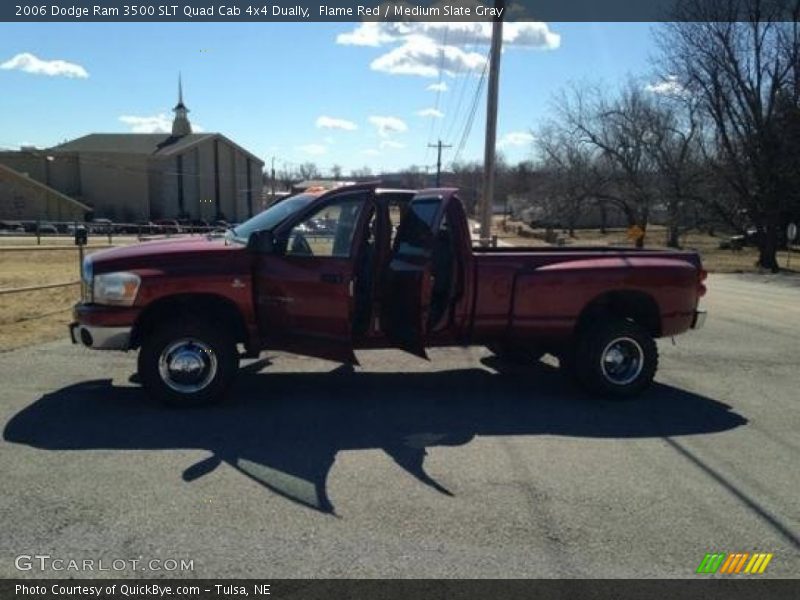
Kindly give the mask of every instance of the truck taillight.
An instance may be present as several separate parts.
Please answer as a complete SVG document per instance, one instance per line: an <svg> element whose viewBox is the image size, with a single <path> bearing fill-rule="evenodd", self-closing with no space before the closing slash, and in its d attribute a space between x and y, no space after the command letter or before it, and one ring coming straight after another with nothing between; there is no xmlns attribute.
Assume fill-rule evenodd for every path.
<svg viewBox="0 0 800 600"><path fill-rule="evenodd" d="M706 286L702 284L698 284L698 297L702 297L706 295L707 290Z"/></svg>
<svg viewBox="0 0 800 600"><path fill-rule="evenodd" d="M704 282L707 279L708 273L705 269L699 268L698 278L700 282Z"/></svg>

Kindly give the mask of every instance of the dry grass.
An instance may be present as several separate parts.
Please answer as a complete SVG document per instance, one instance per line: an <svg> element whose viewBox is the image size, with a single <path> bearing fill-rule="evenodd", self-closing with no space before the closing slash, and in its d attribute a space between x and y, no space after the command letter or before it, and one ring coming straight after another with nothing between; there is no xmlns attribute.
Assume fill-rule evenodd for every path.
<svg viewBox="0 0 800 600"><path fill-rule="evenodd" d="M70 321L70 309L79 297L79 285L68 287L0 295L0 351L8 350L67 336L67 326ZM0 289L6 289L74 281L79 279L77 248L63 249L27 250L10 250L0 249Z"/></svg>

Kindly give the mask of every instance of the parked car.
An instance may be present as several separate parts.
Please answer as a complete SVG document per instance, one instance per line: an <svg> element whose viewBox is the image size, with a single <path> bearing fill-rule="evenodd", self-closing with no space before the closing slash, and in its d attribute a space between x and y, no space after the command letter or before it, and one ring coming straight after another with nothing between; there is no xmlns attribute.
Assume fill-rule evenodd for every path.
<svg viewBox="0 0 800 600"><path fill-rule="evenodd" d="M172 234L178 234L183 232L184 230L180 223L176 220L164 219L160 219L151 222L153 233Z"/></svg>
<svg viewBox="0 0 800 600"><path fill-rule="evenodd" d="M0 233L6 235L25 234L25 229L22 223L18 221L0 221Z"/></svg>
<svg viewBox="0 0 800 600"><path fill-rule="evenodd" d="M40 222L38 225L38 234L58 234L58 230L56 226L52 223L46 222Z"/></svg>
<svg viewBox="0 0 800 600"><path fill-rule="evenodd" d="M114 233L114 224L110 219L104 218L96 218L86 224L87 228L91 233L101 235L106 235L109 233Z"/></svg>
<svg viewBox="0 0 800 600"><path fill-rule="evenodd" d="M71 340L96 349L139 350L137 372L148 394L174 406L196 406L221 400L230 388L241 357L254 357L267 348L357 364L354 349L397 348L425 358L427 347L481 345L507 360L532 362L546 352L556 355L569 372L590 391L614 398L636 396L652 382L659 361L655 338L670 337L703 325L705 314L697 305L705 292L705 273L696 252L606 247L525 248L521 247L472 247L466 215L455 189L434 189L408 194L397 233L392 240L389 201L374 186L365 184L294 196L270 208L219 238L197 236L183 240L157 241L102 251L87 257L82 268L86 296L75 308ZM333 236L322 241L306 238L304 227L323 215L335 221Z"/></svg>

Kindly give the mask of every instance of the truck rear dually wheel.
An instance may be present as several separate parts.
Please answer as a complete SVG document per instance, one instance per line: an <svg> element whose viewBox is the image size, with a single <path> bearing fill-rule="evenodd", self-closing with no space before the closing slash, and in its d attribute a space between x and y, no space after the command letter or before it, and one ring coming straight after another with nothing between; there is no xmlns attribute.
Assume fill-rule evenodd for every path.
<svg viewBox="0 0 800 600"><path fill-rule="evenodd" d="M234 379L238 366L238 357L235 343L230 335L198 319L181 321L158 326L144 341L140 350L138 360L139 375L143 385L149 394L168 405L175 407L194 407L208 405L221 401Z"/></svg>
<svg viewBox="0 0 800 600"><path fill-rule="evenodd" d="M658 366L658 353L655 341L645 329L631 320L615 319L589 329L579 337L575 351L573 369L579 381L588 391L613 399L624 399L637 395L651 384Z"/></svg>

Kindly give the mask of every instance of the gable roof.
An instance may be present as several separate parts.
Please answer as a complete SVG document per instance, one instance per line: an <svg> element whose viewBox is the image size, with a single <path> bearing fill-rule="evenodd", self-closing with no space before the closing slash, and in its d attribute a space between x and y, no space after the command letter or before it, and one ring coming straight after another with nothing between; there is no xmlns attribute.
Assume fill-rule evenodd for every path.
<svg viewBox="0 0 800 600"><path fill-rule="evenodd" d="M135 133L128 133L108 134L98 133L88 135L68 141L49 149L50 152L90 152L149 155L157 158L175 155L188 150L194 146L207 140L220 139L233 146L259 163L263 165L263 160L244 149L219 133L196 133L178 137L162 133L147 134Z"/></svg>
<svg viewBox="0 0 800 600"><path fill-rule="evenodd" d="M213 137L213 134L191 134L180 137L174 137L170 135L161 133L151 134L124 134L90 134L66 142L49 149L58 152L95 152L157 155L166 149L178 149L182 147L191 145L204 139Z"/></svg>
<svg viewBox="0 0 800 600"><path fill-rule="evenodd" d="M57 199L78 209L87 212L91 210L89 206L38 181L5 165L0 164L0 179L12 179L22 184L22 185L42 191Z"/></svg>

